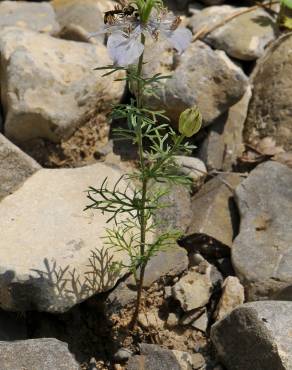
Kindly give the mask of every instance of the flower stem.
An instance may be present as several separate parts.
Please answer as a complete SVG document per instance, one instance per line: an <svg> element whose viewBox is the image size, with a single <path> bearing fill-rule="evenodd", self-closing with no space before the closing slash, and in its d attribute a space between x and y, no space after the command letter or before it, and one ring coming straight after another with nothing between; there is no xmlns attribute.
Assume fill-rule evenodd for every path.
<svg viewBox="0 0 292 370"><path fill-rule="evenodd" d="M140 265L140 269L139 278L136 282L137 288L137 297L136 302L135 309L130 325L132 329L135 327L139 313L143 286L146 263L144 260L145 253L146 231L147 224L147 220L145 212L147 189L148 178L145 169L145 161L143 148L142 127L142 121L140 116L138 119L136 132L138 147L139 156L139 160L141 171L142 192L141 199L141 205L139 217L140 229L140 254L142 261ZM137 108L142 108L143 100L143 88L142 81L140 78L142 75L143 61L144 53L142 53L139 59L137 71L138 83L137 95L136 99ZM142 33L141 38L141 42L144 46L145 42L145 37Z"/></svg>

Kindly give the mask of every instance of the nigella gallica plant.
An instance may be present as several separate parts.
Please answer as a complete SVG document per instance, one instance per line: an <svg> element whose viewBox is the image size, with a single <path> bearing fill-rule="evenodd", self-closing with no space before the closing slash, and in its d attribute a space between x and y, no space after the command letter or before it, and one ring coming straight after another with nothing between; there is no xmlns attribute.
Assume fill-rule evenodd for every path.
<svg viewBox="0 0 292 370"><path fill-rule="evenodd" d="M152 110L144 103L145 92L155 94L155 87L164 79L171 76L164 76L159 73L147 78L143 76L143 57L148 38L152 38L156 42L163 38L179 53L183 53L191 42L192 34L189 30L180 26L180 19L167 11L161 0L135 0L105 13L104 18L104 28L92 36L102 33L108 33L107 49L114 64L96 68L105 71L104 77L121 70L126 71L125 78L134 97L126 104L118 104L113 108L112 117L127 120L127 128L118 129L116 135L123 139L131 139L136 146L138 154L137 169L125 176L128 182L136 185L131 193L119 190L119 181L113 189L108 188L106 178L100 188L91 187L88 191L88 196L90 203L87 208L97 209L109 214L109 220L114 221L114 227L107 229L105 242L109 247L125 251L129 257L129 263L126 265L121 262L111 268L128 269L135 278L137 290L137 299L130 326L134 327L138 316L142 293L145 270L151 257L161 250L173 245L173 241L179 237L179 232L174 230L159 233L155 216L159 208L168 206L162 200L167 191L153 185L160 182L182 184L190 184L191 180L187 177L177 173L174 155L190 153L194 147L186 141L200 129L202 119L197 107L189 108L181 114L178 124L178 133L172 129L164 112ZM120 214L127 215L126 220L119 220Z"/></svg>

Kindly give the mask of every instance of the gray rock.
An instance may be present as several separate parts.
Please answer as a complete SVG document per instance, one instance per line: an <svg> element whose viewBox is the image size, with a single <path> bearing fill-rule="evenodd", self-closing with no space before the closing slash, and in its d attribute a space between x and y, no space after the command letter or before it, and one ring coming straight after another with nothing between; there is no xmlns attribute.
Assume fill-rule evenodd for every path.
<svg viewBox="0 0 292 370"><path fill-rule="evenodd" d="M43 2L39 3L28 2L24 1L0 1L0 29L3 29L5 27L13 26L32 30L38 32L53 34L57 34L59 30L59 24L57 23L54 10L50 3Z"/></svg>
<svg viewBox="0 0 292 370"><path fill-rule="evenodd" d="M205 360L203 356L199 353L191 354L186 352L174 350L172 350L172 352L175 356L180 366L181 370L191 370L189 369L195 370L202 369L205 364Z"/></svg>
<svg viewBox="0 0 292 370"><path fill-rule="evenodd" d="M198 318L191 323L192 327L198 330L199 330L204 333L207 331L208 323L208 317L206 309L204 309L203 314Z"/></svg>
<svg viewBox="0 0 292 370"><path fill-rule="evenodd" d="M18 187L29 177L34 173L42 167L38 163L22 151L16 146L8 140L0 133L0 199L10 194Z"/></svg>
<svg viewBox="0 0 292 370"><path fill-rule="evenodd" d="M223 50L230 56L242 60L254 60L263 55L266 46L275 39L277 34L274 19L264 9L258 8L256 10L244 13L227 22L205 36L204 40L215 48ZM194 33L196 33L204 27L211 27L221 22L227 17L238 12L247 10L249 8L233 7L227 5L223 6L217 6L205 8L200 12L192 17L190 23Z"/></svg>
<svg viewBox="0 0 292 370"><path fill-rule="evenodd" d="M244 288L241 284L238 278L234 276L230 276L225 279L222 288L222 294L217 306L216 311L214 316L216 320L220 320L238 306L244 303Z"/></svg>
<svg viewBox="0 0 292 370"><path fill-rule="evenodd" d="M156 96L151 96L144 100L153 108L162 109L166 111L166 115L170 118L174 126L177 126L179 116L182 111L196 104L201 111L203 118L204 124L209 125L221 114L228 110L228 108L241 99L247 87L247 78L239 67L236 66L226 55L223 51L215 51L205 44L199 41L197 41L190 46L182 56L175 60L170 68L172 70L178 65L174 71L171 78L162 83L157 86Z"/></svg>
<svg viewBox="0 0 292 370"><path fill-rule="evenodd" d="M193 216L189 227L186 233L185 242L191 246L192 242L200 236L206 236L214 239L227 247L231 247L236 231L236 208L234 203L233 205L233 193L229 186L234 187L234 188L240 183L241 179L239 174L233 173L235 174L224 175L220 175L210 180L196 193L192 199L192 204Z"/></svg>
<svg viewBox="0 0 292 370"><path fill-rule="evenodd" d="M133 354L132 351L127 348L120 348L114 355L114 357L115 361L119 362L123 362L128 360Z"/></svg>
<svg viewBox="0 0 292 370"><path fill-rule="evenodd" d="M211 267L208 263L202 262L199 266L193 267L188 271L186 275L181 278L172 288L172 293L173 297L179 301L183 310L188 311L196 309L202 307L207 304L211 295L212 291L212 283L210 275L211 271Z"/></svg>
<svg viewBox="0 0 292 370"><path fill-rule="evenodd" d="M205 309L205 307L200 307L202 308L195 309L190 311L186 313L181 317L180 322L179 320L180 325L189 325L193 323L196 320L204 313Z"/></svg>
<svg viewBox="0 0 292 370"><path fill-rule="evenodd" d="M107 315L111 316L113 314L117 314L121 309L126 307L126 306L134 303L136 299L137 295L137 292L136 292L129 287L126 283L122 282L108 295L108 296L105 302L105 307L106 307L105 311Z"/></svg>
<svg viewBox="0 0 292 370"><path fill-rule="evenodd" d="M260 139L267 137L272 137L278 146L282 146L287 151L292 149L291 113L292 99L292 55L290 51L292 47L292 33L282 35L276 42L274 42L263 57L259 60L256 68L254 71L252 80L253 86L253 95L249 107L247 118L245 125L244 136L246 141L254 144Z"/></svg>
<svg viewBox="0 0 292 370"><path fill-rule="evenodd" d="M249 177L238 186L235 193L241 219L240 232L232 245L232 262L237 275L245 286L248 300L257 300L261 298L270 298L285 288L292 285L292 209L291 205L292 199L292 170L284 165L271 161L260 165L250 173Z"/></svg>
<svg viewBox="0 0 292 370"><path fill-rule="evenodd" d="M80 367L68 349L68 345L56 339L50 339L45 338L41 339L34 339L22 341L8 342L0 342L0 368L4 370L22 370L26 369L31 370L35 369L40 370L80 370Z"/></svg>
<svg viewBox="0 0 292 370"><path fill-rule="evenodd" d="M188 259L187 252L185 249L173 244L166 249L159 252L154 256L150 260L147 265L145 273L143 287L148 288L156 281L162 278L171 277L175 277L182 274L188 267ZM135 278L131 277L127 279L127 283L130 287L134 285L134 279Z"/></svg>
<svg viewBox="0 0 292 370"><path fill-rule="evenodd" d="M268 301L263 302L255 302L242 305L235 309L227 316L212 327L211 334L212 341L216 348L220 361L230 370L290 370L292 367L292 339L291 335L292 319L292 302Z"/></svg>
<svg viewBox="0 0 292 370"><path fill-rule="evenodd" d="M251 97L251 89L249 86L244 95L240 101L229 108L228 112L226 112L217 119L215 121L209 128L208 136L207 137L200 148L199 156L206 165L209 170L215 169L218 170L231 171L236 163L238 158L242 155L244 148L242 135L247 114L248 105Z"/></svg>
<svg viewBox="0 0 292 370"><path fill-rule="evenodd" d="M151 188L155 191L166 191L167 193L163 196L160 199L161 204L165 204L165 207L159 208L156 212L154 217L157 224L158 230L161 232L165 232L169 230L177 230L183 233L186 231L190 223L190 220L192 216L191 203L190 189L186 186L180 185L166 185L162 183L157 183Z"/></svg>
<svg viewBox="0 0 292 370"><path fill-rule="evenodd" d="M207 175L207 170L205 165L203 161L198 158L179 155L181 156L175 156L174 158L175 162L179 168L178 171L182 173L182 174L191 178L195 187L199 187L203 182Z"/></svg>
<svg viewBox="0 0 292 370"><path fill-rule="evenodd" d="M117 280L123 276L123 271L114 271L110 269L111 263L121 261L127 264L129 259L124 252L111 251L107 249L101 237L105 235L105 229L113 225L106 223L109 215L104 215L99 211L90 210L84 211L85 206L90 203L85 193L89 186L99 187L105 178L108 177L108 187L112 188L116 182L121 176L123 172L101 163L85 167L70 169L41 169L29 178L18 191L0 201L0 220L1 228L0 251L0 304L3 309L16 311L37 310L51 312L64 312L76 304L86 299L96 293L108 290L114 286ZM124 180L118 185L121 191L127 186ZM94 263L95 268L89 266Z"/></svg>
<svg viewBox="0 0 292 370"><path fill-rule="evenodd" d="M93 45L85 43L62 40L45 35L23 30L16 28L5 28L0 34L1 72L0 76L2 101L5 117L5 132L7 136L18 141L24 141L39 137L45 138L56 142L71 135L77 127L81 125L95 109L98 101L104 100L104 104L112 103L120 99L123 93L124 82L113 83L113 78L101 78L102 72L92 70L98 66L108 65L110 61L105 46L101 44Z"/></svg>
<svg viewBox="0 0 292 370"><path fill-rule="evenodd" d="M67 29L72 27L77 26L84 30L88 37L90 33L97 32L102 29L103 21L103 15L98 5L98 2L93 0L88 0L84 2L83 0L73 0L69 1L59 0L53 0L52 4L56 12L57 19L59 23L63 29ZM101 34L100 39L104 39L104 35ZM72 37L71 40L79 41Z"/></svg>
<svg viewBox="0 0 292 370"><path fill-rule="evenodd" d="M157 345L150 344L146 344L142 343L140 346L141 355L131 357L128 363L127 370L170 370L182 370L187 368L181 366L182 360L186 361L186 356L182 357L182 352L178 351L172 351L161 347Z"/></svg>

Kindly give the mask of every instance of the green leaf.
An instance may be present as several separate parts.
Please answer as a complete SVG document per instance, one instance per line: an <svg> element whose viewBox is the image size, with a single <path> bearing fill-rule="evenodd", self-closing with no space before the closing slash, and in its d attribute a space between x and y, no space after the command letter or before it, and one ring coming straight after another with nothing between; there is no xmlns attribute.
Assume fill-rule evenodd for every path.
<svg viewBox="0 0 292 370"><path fill-rule="evenodd" d="M292 9L292 0L281 0L281 4L282 4L291 9Z"/></svg>
<svg viewBox="0 0 292 370"><path fill-rule="evenodd" d="M290 30L292 30L292 18L288 17L285 16L282 21L282 25L286 28Z"/></svg>

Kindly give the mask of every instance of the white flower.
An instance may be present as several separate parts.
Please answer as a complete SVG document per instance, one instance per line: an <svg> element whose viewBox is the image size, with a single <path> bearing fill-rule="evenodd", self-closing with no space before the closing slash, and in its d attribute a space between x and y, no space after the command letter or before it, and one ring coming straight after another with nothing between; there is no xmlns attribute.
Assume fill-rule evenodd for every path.
<svg viewBox="0 0 292 370"><path fill-rule="evenodd" d="M136 63L138 59L143 52L144 46L141 42L141 36L142 32L145 36L149 35L156 40L160 37L165 38L180 54L191 44L192 34L189 29L182 27L178 28L180 21L179 17L176 17L170 13L164 12L159 13L155 10L153 10L147 23L142 25L136 17L128 17L116 18L109 24L105 25L104 29L101 33L110 33L107 44L107 48L110 56L114 63L114 64L126 67L127 66Z"/></svg>

